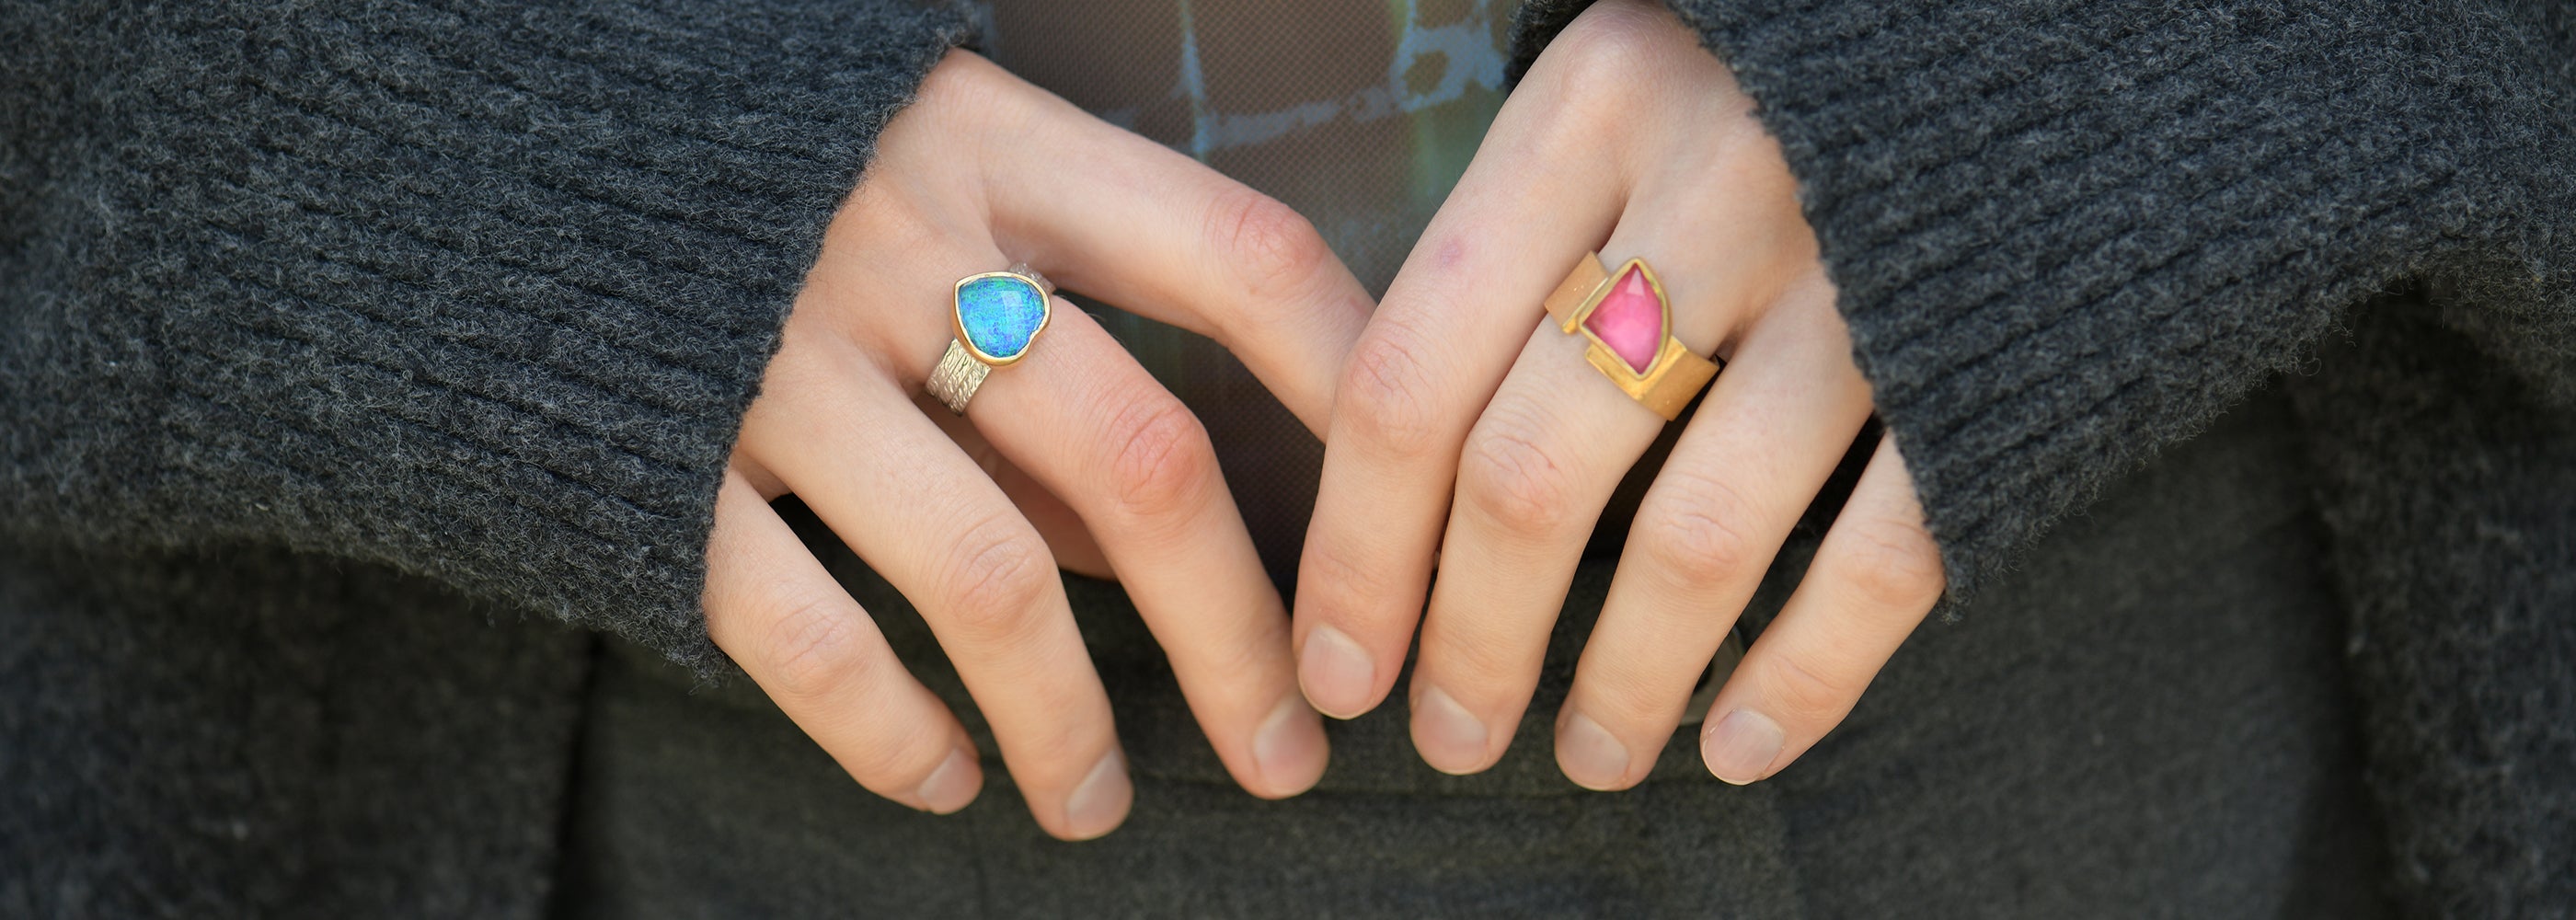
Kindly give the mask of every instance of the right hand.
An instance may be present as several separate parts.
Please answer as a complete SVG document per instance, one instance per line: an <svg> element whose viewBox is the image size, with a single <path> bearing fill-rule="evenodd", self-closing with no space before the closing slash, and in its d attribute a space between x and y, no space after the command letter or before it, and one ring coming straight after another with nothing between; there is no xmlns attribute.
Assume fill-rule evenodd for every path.
<svg viewBox="0 0 2576 920"><path fill-rule="evenodd" d="M1365 291L1295 212L1167 148L1104 123L968 52L951 52L879 138L876 161L833 221L744 425L716 504L704 606L712 639L866 789L912 807L943 814L965 807L982 786L977 748L955 716L904 669L868 617L766 503L796 493L849 547L919 608L988 722L1017 785L1042 828L1065 840L1098 837L1122 822L1133 796L1107 700L1075 627L1058 564L1118 577L1167 655L1190 706L1233 778L1255 795L1277 799L1307 790L1325 769L1328 742L1298 687L1283 603L1259 562L1201 424L1088 315L1063 303L1024 361L993 371L960 421L921 391L951 337L950 295L955 279L1024 262L1063 286L1224 343L1314 431L1323 428L1342 358L1373 307Z"/></svg>

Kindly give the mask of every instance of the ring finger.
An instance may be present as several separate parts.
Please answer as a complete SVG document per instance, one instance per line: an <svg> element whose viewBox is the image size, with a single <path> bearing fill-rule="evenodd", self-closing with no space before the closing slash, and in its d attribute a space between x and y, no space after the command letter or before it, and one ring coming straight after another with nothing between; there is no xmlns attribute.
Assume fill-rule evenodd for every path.
<svg viewBox="0 0 2576 920"><path fill-rule="evenodd" d="M1587 361L1590 339L1541 321L1467 439L1412 688L1415 743L1429 764L1449 772L1480 771L1500 757L1530 698L1551 630L1582 549L1617 483L1667 423L1631 398ZM1708 355L1789 282L1785 267L1811 251L1770 231L1777 224L1759 217L1796 206L1789 190L1747 181L1724 181L1740 158L1721 150L1666 163L1632 200L1606 244L1603 268L1618 272L1627 255L1643 253L1670 301L1656 338L1669 334L1697 354Z"/></svg>
<svg viewBox="0 0 2576 920"><path fill-rule="evenodd" d="M1592 340L1541 321L1466 440L1410 693L1416 746L1430 765L1454 774L1482 770L1501 756L1531 696L1552 627L1582 550L1616 484L1667 424L1661 416L1634 401L1586 360ZM1739 246L1676 246L1643 230L1660 224L1633 211L1613 234L1607 251L1624 254L1653 249L1649 262L1670 298L1670 333L1698 355L1727 338L1752 276L1727 262ZM1617 272L1625 259L1604 258L1603 266Z"/></svg>
<svg viewBox="0 0 2576 920"><path fill-rule="evenodd" d="M1286 613L1217 468L1214 450L1197 419L1089 316L1052 296L1049 317L1017 362L991 370L966 402L964 420L1001 455L1077 514L1169 658L1178 683L1220 758L1245 789L1272 799L1301 793L1322 775L1328 748L1319 719L1297 691ZM934 298L931 303L905 304L872 327L869 347L906 388L919 389L955 334L954 313ZM878 277L903 278L902 290L946 292L951 280L1010 264L1005 254L982 242L877 256Z"/></svg>
<svg viewBox="0 0 2576 920"><path fill-rule="evenodd" d="M1645 776L1682 715L1691 690L1798 519L1848 449L1870 411L1870 391L1848 358L1849 344L1821 275L1790 288L1738 341L1734 358L1686 429L1639 507L1598 623L1587 640L1570 694L1556 719L1556 748L1559 765L1574 782L1595 789L1623 789Z"/></svg>
<svg viewBox="0 0 2576 920"><path fill-rule="evenodd" d="M1169 659L1181 689L1222 761L1245 789L1272 799L1301 793L1322 775L1328 749L1319 718L1298 690L1288 642L1288 616L1225 485L1205 430L1184 405L1157 383L1094 319L1058 299L1054 317L1027 359L993 373L968 405L967 418L998 450L1080 515Z"/></svg>

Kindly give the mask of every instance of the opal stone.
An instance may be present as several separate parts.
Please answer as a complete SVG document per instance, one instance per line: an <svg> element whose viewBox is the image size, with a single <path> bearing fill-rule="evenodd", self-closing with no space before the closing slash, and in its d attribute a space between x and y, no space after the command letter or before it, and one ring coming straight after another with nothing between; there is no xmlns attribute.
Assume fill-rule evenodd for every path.
<svg viewBox="0 0 2576 920"><path fill-rule="evenodd" d="M1643 375L1655 359L1664 336L1664 311L1662 302L1637 267L1631 267L1585 318L1583 325L1637 374Z"/></svg>
<svg viewBox="0 0 2576 920"><path fill-rule="evenodd" d="M960 327L970 345L987 356L1003 360L1014 359L1024 352L1047 318L1048 300L1044 293L1028 281L1013 276L995 275L971 280L957 287L955 304Z"/></svg>

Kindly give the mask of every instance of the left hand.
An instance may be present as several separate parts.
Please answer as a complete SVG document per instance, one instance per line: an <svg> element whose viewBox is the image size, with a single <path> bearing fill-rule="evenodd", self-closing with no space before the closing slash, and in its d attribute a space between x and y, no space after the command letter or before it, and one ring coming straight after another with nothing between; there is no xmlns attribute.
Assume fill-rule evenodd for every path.
<svg viewBox="0 0 2576 920"><path fill-rule="evenodd" d="M1667 424L1586 363L1586 339L1558 331L1539 303L1590 249L1609 266L1644 256L1670 292L1672 333L1695 352L1729 360L1639 507L1608 596L1556 725L1556 757L1567 776L1590 789L1625 789L1644 778L1681 718L1691 690L1796 522L1873 411L1786 161L1727 70L1661 3L1601 0L1555 38L1502 110L1469 169L1420 240L1351 355L1336 397L1318 503L1305 547L1294 621L1301 685L1319 710L1345 719L1374 708L1393 687L1437 560L1411 693L1413 740L1430 765L1453 774L1481 771L1498 761L1521 719L1581 551L1615 486ZM1720 692L1704 724L1703 757L1717 777L1740 784L1774 775L1836 725L1945 588L1941 563L1892 437L1881 442L1799 587Z"/></svg>

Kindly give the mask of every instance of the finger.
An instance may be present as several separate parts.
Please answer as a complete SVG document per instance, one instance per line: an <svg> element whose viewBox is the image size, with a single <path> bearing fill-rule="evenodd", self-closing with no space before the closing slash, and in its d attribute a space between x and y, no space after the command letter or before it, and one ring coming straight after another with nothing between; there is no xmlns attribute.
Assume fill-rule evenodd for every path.
<svg viewBox="0 0 2576 920"><path fill-rule="evenodd" d="M798 726L868 790L915 808L945 815L967 806L981 789L982 775L974 744L947 708L907 672L871 621L741 474L728 471L717 498L704 597L709 634Z"/></svg>
<svg viewBox="0 0 2576 920"><path fill-rule="evenodd" d="M1210 440L1195 416L1139 366L1092 318L1060 302L1044 338L1025 359L990 376L966 412L995 447L1072 506L1099 540L1106 557L1171 663L1177 682L1220 757L1244 788L1272 799L1303 792L1322 775L1328 746L1318 717L1298 691L1289 647L1287 614L1221 476Z"/></svg>
<svg viewBox="0 0 2576 920"><path fill-rule="evenodd" d="M1576 679L1556 719L1557 759L1569 778L1592 789L1622 789L1644 778L1678 723L1696 682L1798 519L1843 457L1870 412L1870 390L1850 361L1848 339L1832 306L1832 289L1819 278L1793 290L1746 331L1734 348L1735 359L1719 377L1641 503L1624 546L1616 576L1579 663Z"/></svg>
<svg viewBox="0 0 2576 920"><path fill-rule="evenodd" d="M1930 536L1893 436L1881 441L1803 579L1780 614L1749 651L1711 708L1701 740L1702 756L1713 775L1740 785L1769 777L1793 761L1842 720L1871 681L1934 605L1946 584L1937 547Z"/></svg>
<svg viewBox="0 0 2576 920"><path fill-rule="evenodd" d="M1455 489L1411 688L1414 738L1427 763L1450 772L1479 771L1501 757L1530 698L1555 620L1583 548L1619 481L1667 423L1635 402L1585 359L1591 340L1542 322L1471 430L1459 458ZM1644 254L1670 299L1671 335L1699 354L1709 354L1761 307L1782 302L1782 291L1803 271L1827 297L1817 305L1830 317L1830 288L1815 269L1811 239L1797 216L1793 182L1771 148L1732 140L1696 148L1681 147L1645 166L1643 181L1604 248L1614 269L1626 255ZM1822 367L1850 367L1845 353L1814 351ZM1845 412L1867 412L1866 390Z"/></svg>
<svg viewBox="0 0 2576 920"><path fill-rule="evenodd" d="M1460 455L1455 492L1442 539L1436 578L1421 630L1419 652L1409 688L1414 743L1428 765L1454 774L1480 771L1501 757L1535 686L1551 632L1580 556L1604 506L1625 472L1652 442L1665 422L1604 380L1584 357L1589 340L1541 323L1469 434ZM1711 334L1685 340L1713 341Z"/></svg>
<svg viewBox="0 0 2576 920"><path fill-rule="evenodd" d="M1002 494L871 360L833 335L791 335L765 375L765 394L745 420L743 448L786 483L863 559L919 608L992 728L1006 763L1041 826L1067 840L1099 836L1123 820L1132 796L1105 695L1087 657L1051 557L1038 535Z"/></svg>
<svg viewBox="0 0 2576 920"><path fill-rule="evenodd" d="M1575 566L1613 490L1666 424L1609 382L1585 359L1590 340L1543 324L1477 422L1461 454L1455 492L1413 679L1413 735L1427 763L1451 773L1480 771L1500 757L1526 707ZM1696 351L1723 340L1740 314L1742 290L1768 288L1765 274L1731 269L1725 254L1736 251L1723 236L1683 245L1662 262L1676 338ZM1675 244L1624 222L1609 244L1614 252L1648 238L1657 247ZM1848 368L1849 360L1829 353L1826 358ZM1669 226L1655 220L1637 220L1638 226ZM1795 507L1775 514L1793 520ZM1867 412L1865 389L1857 410Z"/></svg>
<svg viewBox="0 0 2576 920"><path fill-rule="evenodd" d="M1209 336L1231 350L1311 431L1323 432L1342 361L1374 306L1369 295L1305 218L1292 209L1176 151L1097 119L1055 96L1032 90L1012 138L986 148L986 167L994 234L1001 249L1038 267L1061 285L1144 316Z"/></svg>
<svg viewBox="0 0 2576 920"><path fill-rule="evenodd" d="M1317 709L1340 718L1352 718L1376 706L1391 688L1422 606L1462 443L1472 423L1544 314L1539 304L1581 255L1597 247L1620 209L1622 188L1613 149L1535 93L1508 101L1477 155L1395 279L1381 308L1353 347L1338 387L1317 502L1300 563L1295 622L1301 685Z"/></svg>
<svg viewBox="0 0 2576 920"><path fill-rule="evenodd" d="M1221 758L1246 789L1272 798L1300 793L1320 777L1328 751L1319 721L1296 691L1284 610L1218 471L1212 446L1198 421L1089 317L1058 299L1043 338L1021 360L986 377L964 416L980 436L1080 517L1169 657L1178 681ZM884 360L903 369L930 368L952 334L946 319L925 309L883 322L909 344L893 345ZM997 252L933 255L916 260L913 271L941 278L982 270L1003 257ZM896 374L909 387L925 373L907 370Z"/></svg>
<svg viewBox="0 0 2576 920"><path fill-rule="evenodd" d="M965 419L949 412L934 398L925 393L916 396L913 403L939 426L978 467L982 468L1039 533L1061 568L1089 577L1112 580L1116 577L1099 545L1077 513L1049 489L1007 459Z"/></svg>

